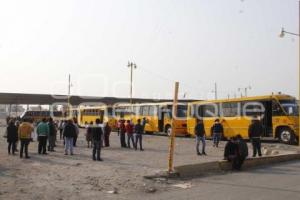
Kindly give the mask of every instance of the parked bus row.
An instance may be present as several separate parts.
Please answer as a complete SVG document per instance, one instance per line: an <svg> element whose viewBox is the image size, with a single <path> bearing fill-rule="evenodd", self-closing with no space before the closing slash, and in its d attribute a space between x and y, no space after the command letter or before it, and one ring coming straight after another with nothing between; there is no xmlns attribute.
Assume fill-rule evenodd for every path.
<svg viewBox="0 0 300 200"><path fill-rule="evenodd" d="M274 95L249 97L221 100L199 101L186 104L178 103L178 111L175 117L175 127L171 126L172 122L172 111L173 107L172 102L160 103L126 104L119 104L112 106L81 106L71 112L70 117L75 117L82 128L91 122L95 122L97 118L104 122L109 123L112 128L116 130L119 119L130 120L134 123L139 119L146 119L145 131L149 133L162 133L169 134L173 128L177 135L194 136L194 129L198 120L203 120L204 125L207 137L211 137L211 128L215 120L219 119L224 128L224 133L222 137L226 139L239 134L248 139L248 128L253 118L258 116L264 128L263 136L276 138L285 143L294 143L299 137L299 116L298 104L295 98L287 95ZM46 112L38 114L38 111L27 111L21 117L30 117L35 120L39 120L46 116L50 116L50 112ZM56 112L53 116L59 118L63 116L63 112Z"/></svg>

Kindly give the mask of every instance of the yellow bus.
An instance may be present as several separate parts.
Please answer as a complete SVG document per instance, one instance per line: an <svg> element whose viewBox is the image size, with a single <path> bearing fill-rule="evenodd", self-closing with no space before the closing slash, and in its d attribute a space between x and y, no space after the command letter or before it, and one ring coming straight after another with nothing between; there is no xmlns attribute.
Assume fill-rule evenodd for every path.
<svg viewBox="0 0 300 200"><path fill-rule="evenodd" d="M145 127L145 132L150 133L165 133L166 135L171 133L172 111L173 107L172 103L144 103L140 104L132 104L134 105L126 104L122 104L114 106L116 120L124 119L125 120L132 120L134 124L139 119L145 118L146 122ZM175 121L175 131L176 135L187 135L187 123L186 119L187 109L187 105L183 104L178 104L177 117Z"/></svg>
<svg viewBox="0 0 300 200"><path fill-rule="evenodd" d="M271 137L279 139L282 143L291 144L295 143L299 138L299 119L298 115L299 109L297 101L294 97L287 95L280 94L276 95L273 95L238 98L221 100L200 101L189 103L188 108L187 125L188 123L188 133L194 136L194 128L197 122L197 119L202 119L205 127L206 135L210 138L210 130L216 118L219 118L224 128L224 133L223 137L227 139L238 134L245 138L248 138L248 128L254 116L255 117L259 117L264 127L264 137Z"/></svg>
<svg viewBox="0 0 300 200"><path fill-rule="evenodd" d="M20 116L21 121L22 120L27 119L34 121L35 122L43 121L41 120L45 118L48 120L51 116L53 119L54 120L61 120L63 117L63 113L60 111L24 111Z"/></svg>
<svg viewBox="0 0 300 200"><path fill-rule="evenodd" d="M96 120L96 119L100 119L100 121L108 123L112 128L112 129L116 129L116 121L113 116L112 107L106 106L87 106L85 107L79 107L77 110L77 115L75 116L77 119L78 123L80 127L85 127L92 122L95 124Z"/></svg>

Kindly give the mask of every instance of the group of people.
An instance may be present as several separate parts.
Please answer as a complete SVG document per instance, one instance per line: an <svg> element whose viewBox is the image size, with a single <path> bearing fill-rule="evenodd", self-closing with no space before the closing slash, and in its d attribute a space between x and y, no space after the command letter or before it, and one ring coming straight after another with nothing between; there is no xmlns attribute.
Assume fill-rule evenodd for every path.
<svg viewBox="0 0 300 200"><path fill-rule="evenodd" d="M236 136L230 138L225 147L224 152L224 159L232 162L232 169L236 170L240 170L245 160L248 156L248 148L247 144L244 140L240 134ZM248 136L252 144L253 150L253 157L259 156L260 157L262 156L261 147L261 139L264 130L263 126L258 118L254 117L248 129ZM195 127L196 143L196 151L197 155L207 155L205 150L206 148L206 134L204 125L203 120L198 120L198 121ZM224 134L224 129L222 124L219 119L216 119L211 129L211 134L213 142L213 147L218 147L220 140ZM200 141L202 144L202 152L200 152Z"/></svg>
<svg viewBox="0 0 300 200"><path fill-rule="evenodd" d="M124 121L126 120L120 120L118 124L118 134L120 137L121 148L131 148L131 143L135 150L137 150L139 144L139 147L140 151L144 151L142 143L143 138L142 136L144 132L146 121L145 119L141 120L142 119L138 119L136 124L135 124L130 120ZM127 136L127 143L126 140L126 134Z"/></svg>
<svg viewBox="0 0 300 200"><path fill-rule="evenodd" d="M38 143L38 154L47 154L47 142L48 144L48 151L53 152L56 145L56 138L57 130L60 130L60 139L64 139L64 145L65 155L74 155L73 148L75 146L79 133L79 128L76 121L71 119L66 121L61 121L58 126L50 117L48 120L44 119L37 124L36 131ZM8 121L7 131L8 153L14 155L17 150L17 144L20 140L20 158L23 158L23 153L25 153L25 158L30 158L28 154L28 146L32 140L32 136L34 131L33 120L25 119L19 122L12 119ZM146 123L146 118L142 119L138 119L136 125L130 120L119 120L118 125L118 134L120 137L121 148L131 148L131 145L136 151L139 145L140 152L144 150L142 145L143 135ZM101 148L110 146L109 138L112 130L108 122L104 126L100 119L96 119L95 124L92 122L87 126L86 139L88 143L88 147L90 147L90 142L93 148L92 155L93 160L102 161L101 154ZM224 158L232 163L232 168L239 171L244 161L248 156L248 148L247 144L239 134L235 137L230 138L225 147L224 154ZM264 129L258 118L254 118L248 130L248 135L252 143L253 149L253 157L262 156L260 139L263 134ZM206 134L203 120L198 120L198 121L195 127L196 143L196 149L197 155L206 155ZM213 140L213 146L217 148L219 145L220 140L224 134L224 129L222 123L217 118L211 128L211 133ZM202 150L200 153L200 141L202 144Z"/></svg>
<svg viewBox="0 0 300 200"><path fill-rule="evenodd" d="M76 147L76 143L79 133L79 127L76 121L71 119L58 122L54 122L52 118L47 119L45 118L36 124L36 130L32 120L28 119L23 119L20 123L14 119L9 120L8 123L6 134L8 145L8 153L14 155L17 151L17 144L20 140L20 157L23 158L23 153L25 153L25 158L30 158L28 154L28 147L34 136L36 133L38 144L38 154L48 155L47 150L54 153L56 144L56 139L57 131L59 131L61 140L63 140L64 146L64 151L65 155L74 155L74 147ZM92 149L92 157L94 161L102 161L101 154L101 147L110 147L110 136L112 129L108 123L103 124L103 123L100 119L96 119L95 124L92 121L86 128L86 139L88 143L88 149L91 145ZM136 124L134 124L130 121L120 120L118 124L118 132L120 136L121 147L131 148L131 146L137 150L139 144L139 149L143 152L142 139L142 135L144 131L144 127L142 120L138 119ZM126 134L127 136L127 143L126 140ZM46 148L48 143L48 149Z"/></svg>
<svg viewBox="0 0 300 200"><path fill-rule="evenodd" d="M47 119L45 118L38 122L35 127L33 120L29 119L24 119L20 121L16 121L16 119L10 119L6 130L6 134L8 145L8 154L16 155L15 154L17 151L17 145L20 140L20 158L23 158L23 154L25 154L25 158L28 159L31 157L28 154L28 148L29 144L33 141L34 136L36 133L38 144L38 153L40 154L47 155L47 149L50 153L55 151L57 130L60 129L63 137L65 148L65 155L67 155L69 151L72 156L73 154L73 146L76 146L76 140L79 133L79 129L77 123L72 120L62 121L58 127L58 123L54 122L52 118ZM46 147L48 143L48 148Z"/></svg>

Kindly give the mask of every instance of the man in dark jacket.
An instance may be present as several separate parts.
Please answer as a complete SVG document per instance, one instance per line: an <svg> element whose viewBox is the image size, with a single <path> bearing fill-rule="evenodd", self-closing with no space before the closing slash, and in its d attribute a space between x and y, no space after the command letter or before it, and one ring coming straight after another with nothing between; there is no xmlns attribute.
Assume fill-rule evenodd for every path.
<svg viewBox="0 0 300 200"><path fill-rule="evenodd" d="M236 138L234 137L232 137L227 143L225 147L224 154L224 160L227 160L232 163L232 169L237 171L239 163L238 157L239 153L239 149Z"/></svg>
<svg viewBox="0 0 300 200"><path fill-rule="evenodd" d="M196 149L197 155L203 155L201 154L205 155L206 155L205 150L206 143L205 136L205 130L203 122L203 120L198 120L197 125L195 127L196 143ZM202 154L200 153L199 149L200 141L202 142Z"/></svg>
<svg viewBox="0 0 300 200"><path fill-rule="evenodd" d="M126 131L125 120L121 120L120 123L119 132L120 130L120 140L121 146L122 148L126 148L127 147L126 140Z"/></svg>
<svg viewBox="0 0 300 200"><path fill-rule="evenodd" d="M110 135L112 130L108 122L107 122L104 128L104 138L105 142L103 143L105 143L105 147L109 147L110 145Z"/></svg>
<svg viewBox="0 0 300 200"><path fill-rule="evenodd" d="M249 127L248 132L249 139L251 140L253 148L253 157L256 157L258 151L258 154L261 158L262 155L261 150L261 137L263 134L263 127L258 118L256 116L252 121L252 123Z"/></svg>
<svg viewBox="0 0 300 200"><path fill-rule="evenodd" d="M15 155L16 149L16 144L18 140L18 130L13 120L11 120L8 122L7 133L8 150L8 154L11 154L11 151L13 155Z"/></svg>
<svg viewBox="0 0 300 200"><path fill-rule="evenodd" d="M102 127L100 125L101 122L100 119L96 119L96 125L91 128L93 145L93 160L96 161L96 153L97 155L97 159L98 161L102 161L101 157L100 156L102 140L103 132Z"/></svg>
<svg viewBox="0 0 300 200"><path fill-rule="evenodd" d="M143 125L141 125L141 121L142 120L138 119L134 129L135 129L135 144L134 146L136 151L137 149L137 145L139 141L140 151L144 151L143 147L142 146L142 139L143 129Z"/></svg>
<svg viewBox="0 0 300 200"><path fill-rule="evenodd" d="M238 155L237 159L238 159L236 164L235 169L240 170L244 162L248 156L248 148L247 144L244 140L241 135L237 135L236 137L238 148Z"/></svg>
<svg viewBox="0 0 300 200"><path fill-rule="evenodd" d="M50 118L48 123L49 129L49 140L48 138L49 143L48 147L48 151L54 152L55 142L56 134L57 132L56 127L54 123L52 118Z"/></svg>
<svg viewBox="0 0 300 200"><path fill-rule="evenodd" d="M74 124L73 125L73 120L71 119L67 121L67 123L64 128L63 133L64 138L65 142L65 155L68 155L68 151L70 151L70 154L73 155L73 141L76 136L76 128Z"/></svg>
<svg viewBox="0 0 300 200"><path fill-rule="evenodd" d="M221 138L224 133L223 125L221 124L219 119L216 119L214 124L211 129L211 133L213 137L213 142L214 146L213 144L214 147L218 147L219 143L219 142Z"/></svg>

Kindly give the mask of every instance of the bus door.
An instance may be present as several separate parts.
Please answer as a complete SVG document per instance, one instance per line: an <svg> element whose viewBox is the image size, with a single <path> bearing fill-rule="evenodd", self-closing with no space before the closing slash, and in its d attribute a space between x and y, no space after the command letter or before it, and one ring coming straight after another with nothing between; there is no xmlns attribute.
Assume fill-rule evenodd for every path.
<svg viewBox="0 0 300 200"><path fill-rule="evenodd" d="M264 135L262 136L267 137L272 137L273 133L271 132L273 132L272 117L272 101L267 101L263 102L263 104L265 109L262 120L262 123L264 127Z"/></svg>
<svg viewBox="0 0 300 200"><path fill-rule="evenodd" d="M161 132L165 132L168 130L165 130L171 127L172 113L172 106L161 106L159 109L159 120L158 118L159 130Z"/></svg>
<svg viewBox="0 0 300 200"><path fill-rule="evenodd" d="M165 114L165 110L164 112L165 107L159 107L158 112L158 128L159 132L164 132L164 124Z"/></svg>

